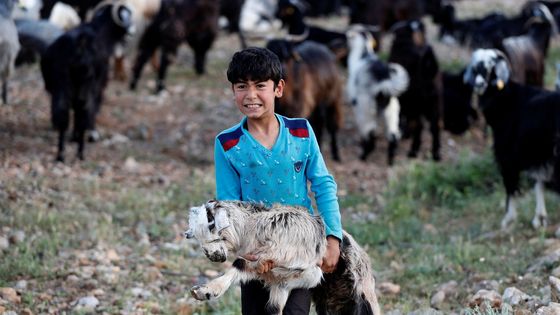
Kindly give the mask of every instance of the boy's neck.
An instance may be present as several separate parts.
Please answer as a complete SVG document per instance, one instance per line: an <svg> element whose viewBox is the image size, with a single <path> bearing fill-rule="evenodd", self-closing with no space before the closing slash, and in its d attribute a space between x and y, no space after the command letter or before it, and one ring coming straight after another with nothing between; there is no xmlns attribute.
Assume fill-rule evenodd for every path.
<svg viewBox="0 0 560 315"><path fill-rule="evenodd" d="M280 125L276 116L277 115L272 115L265 118L257 119L247 119L246 123L248 132L258 141L264 146L270 149L275 143L279 133Z"/></svg>

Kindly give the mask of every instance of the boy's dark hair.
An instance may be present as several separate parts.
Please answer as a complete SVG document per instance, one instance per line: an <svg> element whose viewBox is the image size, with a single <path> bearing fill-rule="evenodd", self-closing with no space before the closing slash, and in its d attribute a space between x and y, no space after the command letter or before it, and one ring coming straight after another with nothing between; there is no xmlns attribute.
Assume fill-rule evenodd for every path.
<svg viewBox="0 0 560 315"><path fill-rule="evenodd" d="M262 82L271 79L276 86L282 78L282 66L278 56L268 49L259 47L249 47L234 54L229 64L227 72L227 79L233 84L249 80Z"/></svg>

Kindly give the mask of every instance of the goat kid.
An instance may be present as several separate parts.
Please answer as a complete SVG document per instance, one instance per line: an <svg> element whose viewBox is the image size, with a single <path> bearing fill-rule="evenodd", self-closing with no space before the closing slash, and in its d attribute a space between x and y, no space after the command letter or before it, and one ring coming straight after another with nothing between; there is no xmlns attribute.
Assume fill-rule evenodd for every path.
<svg viewBox="0 0 560 315"><path fill-rule="evenodd" d="M475 93L479 95L479 105L492 131L494 143L494 156L500 170L506 191L506 204L507 212L501 223L502 229L506 229L517 217L516 201L519 190L520 172L527 171L535 181L536 209L532 224L535 228L547 225L547 216L544 197L544 183L560 193L560 141L558 137L560 133L560 93L547 91L540 88L523 85L511 80L511 69L508 59L501 51L493 49L479 49L474 52L470 63L465 72L464 81L473 87Z"/></svg>
<svg viewBox="0 0 560 315"><path fill-rule="evenodd" d="M401 65L394 63L386 63L380 60L374 52L373 47L375 42L368 30L352 29L348 33L350 52L348 59L348 70L347 91L355 116L361 139L362 149L361 159L365 160L369 154L375 149L377 125L377 116L383 115L386 139L389 143L388 150L388 164L392 166L398 142L400 138L399 122L400 104L397 98L408 88L409 79L408 74Z"/></svg>
<svg viewBox="0 0 560 315"><path fill-rule="evenodd" d="M270 207L258 204L235 201L210 201L199 207L191 207L189 215L189 229L185 234L187 238L195 238L211 261L224 262L229 254L240 256L252 253L260 258L255 262L237 258L230 269L223 275L204 285L192 287L191 293L197 300L207 300L220 297L231 285L255 279L262 280L270 290L268 305L271 314L281 314L291 290L295 288L312 288L312 294L318 315L331 314L381 314L375 292L375 281L368 256L348 233L344 232L341 244L341 254L336 272L324 276L318 264L326 251L326 238L324 225L319 217L310 215L307 209L292 206L274 205ZM274 267L269 272L262 274L256 272L265 260L274 260Z"/></svg>

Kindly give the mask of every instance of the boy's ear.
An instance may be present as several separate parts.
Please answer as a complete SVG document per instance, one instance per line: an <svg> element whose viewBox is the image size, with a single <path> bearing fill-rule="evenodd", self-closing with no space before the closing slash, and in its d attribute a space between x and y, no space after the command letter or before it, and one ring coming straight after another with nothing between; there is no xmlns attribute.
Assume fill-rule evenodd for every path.
<svg viewBox="0 0 560 315"><path fill-rule="evenodd" d="M278 97L282 97L285 84L285 82L282 78L277 85L275 89L275 96Z"/></svg>

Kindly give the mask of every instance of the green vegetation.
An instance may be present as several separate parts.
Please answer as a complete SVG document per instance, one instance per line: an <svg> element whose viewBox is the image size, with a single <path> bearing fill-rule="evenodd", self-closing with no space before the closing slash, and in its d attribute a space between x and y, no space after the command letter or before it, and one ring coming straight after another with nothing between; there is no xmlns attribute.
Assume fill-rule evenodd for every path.
<svg viewBox="0 0 560 315"><path fill-rule="evenodd" d="M409 164L390 184L384 195L385 201L376 219L371 222L354 222L346 225L346 229L355 236L360 243L369 248L374 267L378 274L378 282L389 281L401 285L401 294L396 297L384 297L382 302L389 311L395 305L410 310L429 306L430 298L437 286L452 280L463 286L473 285L480 278L501 280L506 287L510 280L524 274L528 263L543 250L544 233L531 247L526 246L530 238L536 236L530 225L534 203L532 193L523 199L516 230L513 234L499 232L499 223L503 214L503 204L504 194L500 178L490 152L480 156L471 156L464 154L458 161L450 164L426 162ZM460 308L468 297L463 292L451 300L452 309ZM549 197L547 201L551 209L557 208L558 199ZM516 259L509 259L514 254Z"/></svg>

